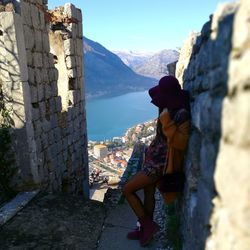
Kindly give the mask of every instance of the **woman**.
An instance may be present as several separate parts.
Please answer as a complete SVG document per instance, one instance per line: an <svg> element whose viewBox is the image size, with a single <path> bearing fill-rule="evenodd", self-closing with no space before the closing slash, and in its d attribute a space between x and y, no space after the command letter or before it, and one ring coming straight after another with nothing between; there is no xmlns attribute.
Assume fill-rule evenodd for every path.
<svg viewBox="0 0 250 250"><path fill-rule="evenodd" d="M164 190L163 175L182 171L183 159L188 140L189 128L190 121L188 95L186 91L182 90L178 81L174 76L165 76L159 80L159 84L148 91L152 99L152 103L159 108L159 115L157 125L157 131L156 136L146 152L144 165L142 170L126 183L123 189L123 192L128 202L138 218L140 226L135 231L128 233L127 237L130 239L139 239L142 246L147 245L150 241L155 233L159 230L159 226L153 221L153 215L155 203L154 196L156 186L160 187L160 191ZM136 193L140 189L144 189L144 204L140 199Z"/></svg>

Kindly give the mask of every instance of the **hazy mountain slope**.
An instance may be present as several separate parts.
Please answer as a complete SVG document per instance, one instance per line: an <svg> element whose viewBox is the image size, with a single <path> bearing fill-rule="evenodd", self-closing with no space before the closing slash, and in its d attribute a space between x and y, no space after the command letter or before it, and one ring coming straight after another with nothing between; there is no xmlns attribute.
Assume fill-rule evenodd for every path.
<svg viewBox="0 0 250 250"><path fill-rule="evenodd" d="M134 91L139 91L147 89L154 85L157 81L155 79L143 76L137 74L121 61L119 57L105 48L100 44L84 37L84 70L86 89L86 94L87 98L91 97L112 96Z"/></svg>
<svg viewBox="0 0 250 250"><path fill-rule="evenodd" d="M167 65L168 64L172 62L177 61L179 56L179 52L175 50L167 49L159 52L153 55L151 54L138 54L134 52L121 52L123 51L116 52L118 56L137 73L146 76L152 77L158 79L162 77L164 75L168 74Z"/></svg>
<svg viewBox="0 0 250 250"><path fill-rule="evenodd" d="M119 56L124 63L128 66L133 69L137 66L140 65L146 61L155 54L152 52L144 52L146 53L135 51L127 50L125 51L113 51L115 54Z"/></svg>

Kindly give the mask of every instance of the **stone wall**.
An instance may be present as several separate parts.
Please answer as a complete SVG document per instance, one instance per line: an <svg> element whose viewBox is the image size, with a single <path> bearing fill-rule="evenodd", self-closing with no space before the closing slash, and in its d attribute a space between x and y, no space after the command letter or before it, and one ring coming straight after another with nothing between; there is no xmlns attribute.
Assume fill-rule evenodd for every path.
<svg viewBox="0 0 250 250"><path fill-rule="evenodd" d="M181 209L183 244L183 249L192 250L198 250L207 249L211 250L236 249L249 249L250 241L249 223L250 219L250 181L250 139L248 130L250 126L250 108L249 104L250 96L250 73L248 64L250 59L250 4L248 0L243 0L239 3L235 3L219 5L215 13L203 27L200 33L192 33L183 45L176 71L176 75L185 89L190 92L191 100L192 127L185 167L187 181L181 203Z"/></svg>
<svg viewBox="0 0 250 250"><path fill-rule="evenodd" d="M37 187L46 188L51 191L64 191L74 193L84 192L88 197L88 168L86 122L83 80L83 62L82 19L81 10L70 4L66 4L55 11L49 13L45 1L36 0L20 1L18 11L0 12L0 29L2 33L0 40L0 74L3 84L3 89L6 100L6 104L13 112L13 117L15 124L12 132L15 149L16 164L19 170L19 174L15 181L19 189L25 189Z"/></svg>

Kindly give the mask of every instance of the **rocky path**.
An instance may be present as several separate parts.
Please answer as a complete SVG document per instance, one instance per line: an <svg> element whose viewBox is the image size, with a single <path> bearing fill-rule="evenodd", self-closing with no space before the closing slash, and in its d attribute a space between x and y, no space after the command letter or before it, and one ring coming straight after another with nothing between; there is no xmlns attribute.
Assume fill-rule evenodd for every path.
<svg viewBox="0 0 250 250"><path fill-rule="evenodd" d="M130 207L125 200L121 199L121 193L119 189L109 189L105 196L104 203L92 200L84 201L81 196L76 196L61 194L54 194L40 193L24 208L14 217L0 228L0 250L23 250L30 249L45 250L49 249L68 250L125 250L154 249L161 250L169 249L164 242L165 238L165 234L164 221L161 214L162 208L162 201L157 198L155 215L155 219L161 227L161 231L155 236L150 245L145 248L140 247L139 241L131 241L126 238L126 234L135 228L136 218Z"/></svg>
<svg viewBox="0 0 250 250"><path fill-rule="evenodd" d="M0 250L6 250L11 249L15 250L38 249L36 250L56 249L60 250L64 249L75 250L89 250L96 249L102 228L105 216L105 209L103 203L95 201L84 201L81 196L46 194L40 194L14 217L8 222L0 228Z"/></svg>

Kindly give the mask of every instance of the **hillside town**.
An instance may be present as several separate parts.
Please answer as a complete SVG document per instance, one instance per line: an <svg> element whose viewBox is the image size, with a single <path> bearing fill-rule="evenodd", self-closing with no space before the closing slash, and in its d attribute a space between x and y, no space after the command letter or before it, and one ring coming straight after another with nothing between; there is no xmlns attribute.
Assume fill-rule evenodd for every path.
<svg viewBox="0 0 250 250"><path fill-rule="evenodd" d="M156 120L152 120L144 123L138 124L133 127L128 129L122 137L114 137L110 140L100 141L89 141L88 144L89 166L89 173L90 195L92 199L102 200L105 192L108 187L116 187L120 181L121 178L127 166L127 164L132 154L135 143L139 141L147 145L151 142L155 135Z"/></svg>

